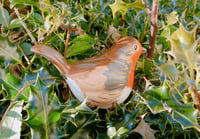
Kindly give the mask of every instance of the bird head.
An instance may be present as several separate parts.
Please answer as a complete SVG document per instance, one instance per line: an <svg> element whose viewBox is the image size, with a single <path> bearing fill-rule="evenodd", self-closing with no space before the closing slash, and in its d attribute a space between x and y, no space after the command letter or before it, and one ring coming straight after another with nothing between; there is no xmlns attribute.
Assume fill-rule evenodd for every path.
<svg viewBox="0 0 200 139"><path fill-rule="evenodd" d="M139 58L142 53L142 48L143 50L142 46L138 40L132 37L127 36L122 38L118 41L115 43L117 44L116 48L118 48L118 59L125 61L129 63L130 63L131 67L130 72L128 77L128 81L127 86L132 88L134 84L134 73L136 64Z"/></svg>
<svg viewBox="0 0 200 139"><path fill-rule="evenodd" d="M111 52L110 55L111 55L115 54L112 52L117 52L117 54L116 54L118 58L124 60L128 60L132 63L136 63L138 59L142 53L142 47L139 41L136 39L132 37L128 36L124 37L119 40L115 43L115 46L114 46L110 49L114 49L109 52Z"/></svg>

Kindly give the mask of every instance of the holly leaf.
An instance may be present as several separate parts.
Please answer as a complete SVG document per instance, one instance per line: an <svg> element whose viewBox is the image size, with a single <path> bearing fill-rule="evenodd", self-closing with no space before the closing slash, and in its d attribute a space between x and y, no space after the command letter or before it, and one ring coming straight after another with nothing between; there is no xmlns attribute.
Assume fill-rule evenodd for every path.
<svg viewBox="0 0 200 139"><path fill-rule="evenodd" d="M178 16L176 11L175 11L171 12L171 13L167 15L167 24L170 25L175 24L178 20Z"/></svg>
<svg viewBox="0 0 200 139"><path fill-rule="evenodd" d="M183 129L189 128L193 127L200 131L200 126L198 124L197 120L198 110L193 107L193 104L183 104L179 102L178 101L175 97L173 97L173 101L169 101L167 104L173 109L172 113L172 117L178 122L180 123Z"/></svg>
<svg viewBox="0 0 200 139"><path fill-rule="evenodd" d="M26 121L30 126L33 134L31 135L38 138L54 138L56 137L56 133L55 122L57 122L60 118L61 109L57 109L59 105L53 90L54 87L53 84L47 85L38 77L34 86L30 86L27 90L30 94L29 101L29 105L27 106L28 118Z"/></svg>
<svg viewBox="0 0 200 139"><path fill-rule="evenodd" d="M152 113L157 114L155 113L160 113L160 112L168 110L168 109L169 108L165 107L165 103L169 98L170 97L169 94L169 88L167 86L163 85L164 86L156 87L151 87L147 90L146 90L144 94L141 95L143 99L149 108L152 112Z"/></svg>
<svg viewBox="0 0 200 139"><path fill-rule="evenodd" d="M12 139L16 139L20 138L21 134L22 117L22 113L21 113L22 111L23 101L19 101L15 103L8 113L5 119L2 124L2 125L0 129L0 138L3 139L9 139L7 138Z"/></svg>
<svg viewBox="0 0 200 139"><path fill-rule="evenodd" d="M192 104L185 104L181 103L176 99L175 94L170 94L169 89L164 82L163 86L159 87L150 87L143 95L142 93L142 97L145 102L150 110L155 114L164 111L172 112L172 116L175 120L181 124L183 129L193 127L199 130L200 130L200 126L198 125L197 118L198 110L195 109Z"/></svg>
<svg viewBox="0 0 200 139"><path fill-rule="evenodd" d="M112 25L110 25L108 30L109 36L110 34L115 41L119 40L121 36L118 29L117 29Z"/></svg>
<svg viewBox="0 0 200 139"><path fill-rule="evenodd" d="M86 100L84 101L80 104L73 102L75 100L71 100L67 103L71 105L66 106L62 113L62 117L60 121L60 124L65 126L61 126L61 127L58 134L66 138L75 138L73 139L80 138L87 138L89 133L90 129L94 129L93 131L95 131L95 127L97 121L96 119L97 113L89 108L86 104Z"/></svg>
<svg viewBox="0 0 200 139"><path fill-rule="evenodd" d="M121 12L123 20L125 16L126 15L127 9L132 8L133 8L137 11L143 9L145 9L145 6L142 0L136 0L135 2L128 4L125 2L121 0L115 0L115 1L114 3L109 5L112 10L113 16L114 19L117 12Z"/></svg>
<svg viewBox="0 0 200 139"><path fill-rule="evenodd" d="M11 60L15 60L15 61L19 62L18 57L19 59L19 56L17 52L17 47L13 46L11 43L10 44L6 38L0 37L0 57L4 58L5 61L4 62L5 64L11 61Z"/></svg>
<svg viewBox="0 0 200 139"><path fill-rule="evenodd" d="M137 132L141 134L144 139L155 139L154 133L155 135L156 131L157 130L153 130L150 126L149 124L144 121L143 116L142 116L141 120L137 127L133 130L131 131L136 132Z"/></svg>
<svg viewBox="0 0 200 139"><path fill-rule="evenodd" d="M187 31L183 26L181 23L180 26L176 31L174 31L170 38L170 42L172 47L172 50L168 52L170 54L175 57L176 60L180 62L182 62L186 64L191 68L193 68L193 65L199 63L200 61L200 56L198 52L196 50L198 43L200 40L200 39L196 40L195 38L196 32L196 28L195 28L191 31Z"/></svg>

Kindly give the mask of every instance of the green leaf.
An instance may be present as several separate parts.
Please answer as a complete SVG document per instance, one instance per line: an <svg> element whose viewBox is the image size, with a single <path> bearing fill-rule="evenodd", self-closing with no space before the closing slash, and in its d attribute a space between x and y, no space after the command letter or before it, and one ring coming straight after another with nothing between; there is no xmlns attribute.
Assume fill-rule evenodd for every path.
<svg viewBox="0 0 200 139"><path fill-rule="evenodd" d="M0 129L0 138L3 139L20 139L21 133L22 117L22 113L21 113L22 111L23 101L19 101L15 103L8 113L3 123L1 128Z"/></svg>
<svg viewBox="0 0 200 139"><path fill-rule="evenodd" d="M114 19L117 12L121 12L122 16L123 20L125 16L128 8L133 8L138 11L138 10L145 9L145 6L142 0L136 0L135 2L128 4L125 2L121 0L115 0L115 1L114 3L109 5L112 10L113 16Z"/></svg>
<svg viewBox="0 0 200 139"><path fill-rule="evenodd" d="M116 128L114 127L109 127L108 130L108 135L111 139L112 138L115 136L116 132Z"/></svg>
<svg viewBox="0 0 200 139"><path fill-rule="evenodd" d="M7 61L15 60L16 61L20 61L18 60L19 56L17 52L17 47L14 46L9 43L7 39L6 41L6 38L1 38L0 36L0 56L1 56Z"/></svg>
<svg viewBox="0 0 200 139"><path fill-rule="evenodd" d="M36 81L36 82L35 86L29 86L31 87L27 90L30 91L29 107L27 107L28 117L27 121L26 121L29 125L32 131L33 135L34 136L38 138L46 138L50 137L54 138L56 137L56 133L55 122L59 120L60 116L58 107L58 103L56 98L53 92L53 84L47 85L38 77ZM53 112L52 114L50 113Z"/></svg>
<svg viewBox="0 0 200 139"><path fill-rule="evenodd" d="M200 131L200 126L198 124L197 120L198 110L194 109L193 104L181 104L181 103L176 101L176 103L172 102L170 102L171 107L173 108L173 115L172 113L173 118L177 121L182 125L183 129L188 128L194 127L195 128Z"/></svg>
<svg viewBox="0 0 200 139"><path fill-rule="evenodd" d="M12 85L5 81L0 78L0 84L2 84L5 88L8 93L10 99L14 99L14 98L18 92L18 89L16 88Z"/></svg>
<svg viewBox="0 0 200 139"><path fill-rule="evenodd" d="M159 87L152 87L147 90L144 94L142 94L143 99L149 108L154 114L159 113L162 111L167 111L171 112L172 110L172 117L181 124L183 128L189 128L193 127L199 130L200 130L200 128L197 122L197 118L198 110L195 109L192 104L183 104L178 101L175 97L175 96L169 93L169 88L164 84L163 86Z"/></svg>
<svg viewBox="0 0 200 139"><path fill-rule="evenodd" d="M43 24L43 20L42 16L38 13L35 13L35 12L31 14L31 16L34 20L35 23L40 25Z"/></svg>
<svg viewBox="0 0 200 139"><path fill-rule="evenodd" d="M130 112L126 111L125 110L123 116L122 114L118 114L118 113L114 111L113 113L110 113L110 120L109 125L112 126L116 127L116 130L119 130L119 128L123 127L130 130L134 127L137 121L136 120L137 114L138 116L139 109L137 109L135 110Z"/></svg>
<svg viewBox="0 0 200 139"><path fill-rule="evenodd" d="M34 53L30 50L32 46L30 43L23 43L21 47L22 47L23 50L26 55L30 55Z"/></svg>
<svg viewBox="0 0 200 139"><path fill-rule="evenodd" d="M67 53L67 58L71 57L72 56L80 55L92 48L92 47L96 42L95 40L88 35L81 35L73 39L70 43L72 43L72 45L68 48Z"/></svg>
<svg viewBox="0 0 200 139"><path fill-rule="evenodd" d="M5 19L2 12L2 9L0 9L0 24L1 24L5 27L7 27L6 22L10 21L9 20L9 14L7 10L3 8L5 16L6 16L6 19ZM4 20L8 20L6 21Z"/></svg>
<svg viewBox="0 0 200 139"><path fill-rule="evenodd" d="M141 95L149 108L154 114L157 113L161 112L166 110L164 104L169 98L170 97L169 94L169 88L166 86L164 85L160 87L153 87L151 88L146 91L145 92L145 93Z"/></svg>
<svg viewBox="0 0 200 139"><path fill-rule="evenodd" d="M137 126L133 131L136 132L140 133L144 139L155 139L154 133L155 135L156 131L157 130L153 130L150 126L150 124L145 122L143 118L143 116L140 122Z"/></svg>
<svg viewBox="0 0 200 139"><path fill-rule="evenodd" d="M178 16L176 11L175 11L171 12L171 13L167 15L167 24L170 25L175 24L178 20Z"/></svg>
<svg viewBox="0 0 200 139"><path fill-rule="evenodd" d="M75 138L73 139L80 138L87 138L90 131L91 132L95 132L96 121L97 113L89 108L86 104L86 100L84 101L80 104L74 103L74 100L70 100L68 103L69 105L65 107L65 108L62 112L62 117L60 121L60 122L63 126L64 123L66 125L61 128L60 129L59 133L62 137L62 135L69 135L65 138ZM91 131L90 129L95 129ZM69 122L66 122L67 121Z"/></svg>
<svg viewBox="0 0 200 139"><path fill-rule="evenodd" d="M178 75L178 71L174 64L169 62L171 61L169 60L168 59L168 63L162 64L159 68L161 72L161 74L166 75L168 77L172 77L172 78L177 76Z"/></svg>
<svg viewBox="0 0 200 139"><path fill-rule="evenodd" d="M49 117L49 122L52 123L53 123L59 120L61 115L61 113L56 111L51 111Z"/></svg>
<svg viewBox="0 0 200 139"><path fill-rule="evenodd" d="M172 50L168 53L175 57L177 61L183 62L189 66L192 69L194 64L199 62L200 61L200 57L196 50L198 42L200 41L200 39L196 40L195 39L196 32L196 28L195 28L191 31L190 32L185 29L181 23L180 26L176 31L175 30L171 36L170 40L172 48Z"/></svg>
<svg viewBox="0 0 200 139"><path fill-rule="evenodd" d="M14 18L16 19L11 20L9 24L9 29L12 29L17 28L22 26L21 22L18 18Z"/></svg>
<svg viewBox="0 0 200 139"><path fill-rule="evenodd" d="M14 6L19 4L20 5L24 5L22 6L27 5L34 6L38 6L38 5L36 1L28 0L12 0L10 4L10 6L11 10Z"/></svg>
<svg viewBox="0 0 200 139"><path fill-rule="evenodd" d="M21 85L20 79L19 79L14 76L9 72L7 72L6 75L8 82L12 85L16 87L20 85Z"/></svg>
<svg viewBox="0 0 200 139"><path fill-rule="evenodd" d="M89 108L86 103L86 100L83 101L83 102L74 108L75 107L70 108L68 107L64 110L63 111L64 113L75 114L79 112L90 114L97 114Z"/></svg>

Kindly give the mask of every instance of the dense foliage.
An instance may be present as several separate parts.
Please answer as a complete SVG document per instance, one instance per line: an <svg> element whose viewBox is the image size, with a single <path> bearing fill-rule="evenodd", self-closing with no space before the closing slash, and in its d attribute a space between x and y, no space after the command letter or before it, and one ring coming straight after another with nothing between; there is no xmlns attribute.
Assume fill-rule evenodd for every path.
<svg viewBox="0 0 200 139"><path fill-rule="evenodd" d="M66 0L62 1L46 0L35 1L27 0L2 0L0 3L0 22L1 26L0 45L0 110L1 114L0 133L0 138L100 138L143 138L147 139L160 138L200 138L200 133L199 116L200 110L200 97L198 92L200 91L200 63L199 50L200 42L200 2L197 0L179 0L175 1L167 0L159 0L158 27L155 45L154 54L152 59L147 58L150 43L151 33L150 27L152 26L148 8L142 0L89 0ZM34 44L34 39L39 43L45 44L55 48L64 55L67 34L70 30L69 46L66 57L69 62L75 62L101 53L112 45L117 38L128 35L137 38L143 46L144 50L143 54L137 63L137 67L135 73L135 86L132 95L124 104L116 104L116 109L102 109L88 105L84 102L80 102L76 99L71 94L63 78L53 64L47 60L31 52L30 49ZM151 0L148 0L148 5L153 8ZM27 29L32 33L33 39L28 32ZM28 27L25 29L23 23ZM20 15L16 14L18 10Z"/></svg>

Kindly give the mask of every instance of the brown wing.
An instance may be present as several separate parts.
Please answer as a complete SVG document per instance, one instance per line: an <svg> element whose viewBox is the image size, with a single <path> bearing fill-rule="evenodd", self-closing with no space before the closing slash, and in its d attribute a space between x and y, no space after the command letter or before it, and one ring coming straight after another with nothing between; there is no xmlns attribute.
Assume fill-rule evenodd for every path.
<svg viewBox="0 0 200 139"><path fill-rule="evenodd" d="M135 39L131 37L127 36L122 38L114 44L111 48L100 55L95 56L85 60L83 60L74 64L70 64L71 68L69 72L69 74L75 74L79 72L82 72L86 70L92 70L97 66L102 66L107 65L114 60L119 56L119 49L125 46L131 42L135 41Z"/></svg>

